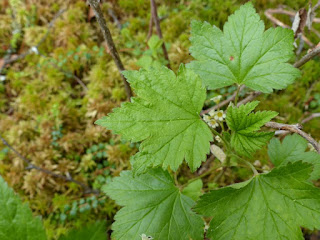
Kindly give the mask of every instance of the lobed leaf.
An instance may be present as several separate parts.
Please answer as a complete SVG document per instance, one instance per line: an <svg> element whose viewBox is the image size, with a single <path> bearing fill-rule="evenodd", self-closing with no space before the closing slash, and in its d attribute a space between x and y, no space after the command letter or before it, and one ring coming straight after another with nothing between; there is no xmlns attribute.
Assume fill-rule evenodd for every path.
<svg viewBox="0 0 320 240"><path fill-rule="evenodd" d="M310 152L306 152L308 144L307 140L297 134L292 134L294 135L289 135L285 137L281 143L279 139L273 138L270 142L268 148L268 154L271 161L275 166L280 166L285 165L291 162L303 161L304 162L313 164L314 168L312 174L311 172L310 180L318 180L320 177L320 156L318 153L309 151Z"/></svg>
<svg viewBox="0 0 320 240"><path fill-rule="evenodd" d="M45 240L47 239L45 231L42 223L41 218L33 216L31 211L27 204L22 203L20 199L0 176L0 207L1 205L0 214L0 239L3 240Z"/></svg>
<svg viewBox="0 0 320 240"><path fill-rule="evenodd" d="M191 46L190 50L191 54L196 60L186 66L195 71L210 89L216 89L228 86L235 83L239 85L244 84L252 89L266 93L270 93L275 89L282 89L293 82L300 75L300 71L287 62L294 56L293 49L294 34L292 30L279 27L270 29L264 31L265 26L251 3L247 3L229 17L223 28L223 32L218 28L206 22L193 21L191 25Z"/></svg>
<svg viewBox="0 0 320 240"><path fill-rule="evenodd" d="M213 216L207 236L214 240L237 239L238 240L274 240L279 239L302 240L303 236L300 227L304 227L310 229L320 229L320 190L312 185L308 180L313 169L313 165L301 162L289 163L284 166L274 169L269 173L256 176L249 181L239 185L237 184L209 192L201 197L195 208L196 211L206 216Z"/></svg>
<svg viewBox="0 0 320 240"><path fill-rule="evenodd" d="M115 222L112 226L113 231L112 238L119 240L125 239L140 240L142 235L150 236L154 239L169 240L173 240L177 239L186 240L192 239L197 240L203 239L204 227L203 221L201 217L192 212L191 208L195 203L192 199L180 193L179 189L175 186L171 177L168 172L158 169L151 169L145 174L134 177L131 171L121 172L120 177L115 178L112 183L104 186L102 190L106 193L120 205L125 206L115 215Z"/></svg>
<svg viewBox="0 0 320 240"><path fill-rule="evenodd" d="M210 130L207 125L203 122L199 115L206 97L206 90L202 86L201 80L191 71L186 69L181 64L177 76L170 70L166 67L145 69L138 71L125 71L124 74L137 94L137 98L132 98L131 102L122 104L121 108L117 108L108 116L97 121L96 124L100 125L112 130L116 133L120 133L125 138L134 142L142 141L140 148L140 152L134 156L132 160L134 172L140 174L146 171L149 166L162 166L165 170L168 166L173 170L177 170L184 158L193 172L200 166L201 162L206 160L206 155L209 151L210 144L209 143L212 139L212 135Z"/></svg>
<svg viewBox="0 0 320 240"><path fill-rule="evenodd" d="M255 113L251 113L256 107L259 103L259 101L254 101L238 107L235 107L231 105L228 107L226 119L228 126L232 131L231 138L231 146L240 154L245 156L250 157L252 153L258 150L268 142L272 137L274 133L272 132L257 132L264 124L274 118L278 113L271 111L259 111Z"/></svg>

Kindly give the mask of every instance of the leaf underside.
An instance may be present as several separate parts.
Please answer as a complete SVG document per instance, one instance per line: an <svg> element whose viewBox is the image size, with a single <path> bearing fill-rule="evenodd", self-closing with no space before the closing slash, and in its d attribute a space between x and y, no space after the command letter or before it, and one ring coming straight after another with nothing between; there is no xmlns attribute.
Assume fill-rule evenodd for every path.
<svg viewBox="0 0 320 240"><path fill-rule="evenodd" d="M195 71L210 89L216 89L229 86L235 83L239 85L243 84L252 89L266 93L270 93L275 89L282 89L293 82L300 74L299 70L295 68L290 64L286 62L294 56L293 51L293 47L294 35L292 30L279 27L275 28L271 28L264 32L265 27L259 16L251 3L247 3L229 17L223 28L223 32L218 28L206 22L193 21L191 25L191 46L190 50L191 54L196 60L188 64L187 67Z"/></svg>

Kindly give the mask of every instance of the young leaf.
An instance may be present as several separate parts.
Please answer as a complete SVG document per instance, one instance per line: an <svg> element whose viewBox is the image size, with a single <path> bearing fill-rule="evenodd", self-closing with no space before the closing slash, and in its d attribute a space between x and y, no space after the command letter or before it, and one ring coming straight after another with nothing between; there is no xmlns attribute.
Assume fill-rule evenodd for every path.
<svg viewBox="0 0 320 240"><path fill-rule="evenodd" d="M197 201L202 194L203 183L201 179L199 179L190 183L183 189L182 193L187 196L194 200L195 201Z"/></svg>
<svg viewBox="0 0 320 240"><path fill-rule="evenodd" d="M0 239L3 240L45 240L47 239L46 235L41 219L33 216L31 211L27 204L22 203L20 199L0 176Z"/></svg>
<svg viewBox="0 0 320 240"><path fill-rule="evenodd" d="M195 208L196 211L207 216L213 216L208 232L208 236L214 240L230 239L245 240L269 240L282 239L299 240L303 239L300 226L310 229L320 229L320 190L308 182L313 166L310 164L300 162L296 162L279 168L273 169L270 173L259 175L253 178L245 184L237 185L233 185L218 190L214 190L209 193L202 196Z"/></svg>
<svg viewBox="0 0 320 240"><path fill-rule="evenodd" d="M188 197L180 193L179 189L175 186L172 179L169 174L161 169L151 169L145 174L133 178L132 171L121 172L120 177L115 178L111 184L106 185L101 189L105 192L120 205L124 206L115 216L115 222L112 227L113 231L113 238L119 240L126 239L140 240L142 234L153 237L153 239L169 240L173 239L190 240L188 239L198 240L203 239L204 228L203 219L191 211L191 207L194 205L194 201Z"/></svg>
<svg viewBox="0 0 320 240"><path fill-rule="evenodd" d="M182 162L184 158L193 172L200 166L201 162L206 160L206 155L209 151L210 144L209 143L212 139L211 131L199 116L201 110L206 96L206 90L202 86L201 80L192 72L181 65L178 72L177 77L172 71L165 67L136 71L125 71L124 74L137 94L138 98L132 98L132 102L122 104L121 108L116 108L112 114L97 121L96 123L121 134L125 138L134 142L143 141L140 147L140 152L134 158L133 165L135 173L143 173L148 166L162 166L165 170L169 165L172 170L176 170Z"/></svg>
<svg viewBox="0 0 320 240"><path fill-rule="evenodd" d="M231 138L231 146L240 154L245 156L250 157L252 153L258 150L269 141L272 137L274 133L272 132L256 132L261 129L259 128L276 116L278 113L271 111L259 111L255 113L251 113L256 107L259 103L259 101L254 101L238 107L235 107L230 105L227 110L227 114L226 119L228 126L232 131Z"/></svg>
<svg viewBox="0 0 320 240"><path fill-rule="evenodd" d="M66 235L59 238L59 240L104 240L107 238L106 229L106 223L103 221L99 222L95 222L94 224L92 224L80 229L75 229L71 231Z"/></svg>
<svg viewBox="0 0 320 240"><path fill-rule="evenodd" d="M293 47L294 35L292 30L279 27L269 29L264 32L264 24L256 12L251 3L247 3L228 18L228 22L224 24L223 32L218 28L205 22L192 21L191 41L192 45L190 49L191 54L196 60L187 65L188 68L193 69L210 89L216 89L234 84L244 84L252 89L267 93L272 92L272 89L282 89L295 80L300 74L299 70L295 68L290 64L286 63L293 55Z"/></svg>
<svg viewBox="0 0 320 240"><path fill-rule="evenodd" d="M273 138L270 142L268 149L268 154L272 163L276 166L280 166L285 165L289 162L303 161L308 163L312 163L314 167L313 171L310 177L311 180L316 180L320 178L320 155L315 152L306 152L307 147L308 145L306 140L297 134L287 135L281 143L279 139Z"/></svg>

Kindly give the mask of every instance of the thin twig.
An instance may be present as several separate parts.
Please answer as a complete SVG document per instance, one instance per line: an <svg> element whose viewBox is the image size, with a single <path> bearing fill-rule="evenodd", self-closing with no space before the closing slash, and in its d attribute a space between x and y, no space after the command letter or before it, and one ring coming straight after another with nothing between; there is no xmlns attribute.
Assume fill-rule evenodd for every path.
<svg viewBox="0 0 320 240"><path fill-rule="evenodd" d="M312 9L312 10L314 13L317 9L318 8L320 7L320 0L318 0L318 1ZM315 21L313 22L317 22L314 20L317 18L312 19ZM317 20L319 20L318 23L320 23L320 19Z"/></svg>
<svg viewBox="0 0 320 240"><path fill-rule="evenodd" d="M298 124L291 125L287 124L278 123L274 122L269 122L265 124L265 126L270 128L289 131L293 133L297 133L298 134L304 138L310 143L312 144L316 151L320 154L320 144L308 134L302 131L302 125Z"/></svg>
<svg viewBox="0 0 320 240"><path fill-rule="evenodd" d="M149 40L152 35L153 25L153 15L151 14L149 22L149 26L148 30L147 41Z"/></svg>
<svg viewBox="0 0 320 240"><path fill-rule="evenodd" d="M303 57L293 65L294 67L298 68L300 67L319 54L320 54L320 46L318 47L317 47L312 50Z"/></svg>
<svg viewBox="0 0 320 240"><path fill-rule="evenodd" d="M129 101L132 96L132 93L131 88L129 84L126 80L122 73L125 69L114 43L112 36L104 18L102 11L100 7L99 0L88 0L89 3L94 11L101 30L105 40L107 43L108 48L113 59L120 73L123 80L124 85L128 100L129 98Z"/></svg>
<svg viewBox="0 0 320 240"><path fill-rule="evenodd" d="M237 105L238 106L245 104L251 101L257 97L262 94L262 92L256 91L253 92L248 96L239 102Z"/></svg>
<svg viewBox="0 0 320 240"><path fill-rule="evenodd" d="M118 28L119 29L121 30L122 29L122 25L118 19L115 13L112 9L113 8L108 8L108 13L112 18Z"/></svg>
<svg viewBox="0 0 320 240"><path fill-rule="evenodd" d="M270 9L266 10L268 13L273 14L282 14L287 15L291 17L295 17L296 13L296 12L285 10L280 8L278 9ZM315 18L314 17L313 22L318 23L320 23L320 18ZM316 4L313 9L316 10L316 8L315 8L317 4Z"/></svg>
<svg viewBox="0 0 320 240"><path fill-rule="evenodd" d="M208 113L212 110L216 110L219 109L224 106L228 104L232 101L234 101L237 94L237 91L235 91L232 96L216 105L208 109L204 110L200 113L201 116ZM241 92L245 87L243 84L242 86L241 86L239 91Z"/></svg>
<svg viewBox="0 0 320 240"><path fill-rule="evenodd" d="M66 176L58 174L57 174L51 171L37 166L31 163L31 162L32 161L25 157L21 154L15 149L0 135L0 139L1 139L4 145L5 145L15 153L20 159L24 161L27 165L26 169L31 170L31 169L35 169L42 172L57 178L70 182L72 182L82 187L84 191L84 193L88 194L91 193L98 194L100 193L99 190L92 189L88 186L85 184L74 179L69 175L70 176Z"/></svg>
<svg viewBox="0 0 320 240"><path fill-rule="evenodd" d="M156 28L157 33L160 39L163 39L162 32L161 33L160 23L157 12L157 7L155 1L156 0L150 0L151 9L152 17L153 20ZM167 67L170 68L171 68L169 59L167 50L165 46L165 44L163 41L162 46L162 47L165 59L168 61Z"/></svg>
<svg viewBox="0 0 320 240"><path fill-rule="evenodd" d="M71 73L66 71L62 68L58 66L58 65L50 61L49 62L53 67L57 69L61 72L65 74L66 76L70 76L75 79L78 83L78 84L82 86L82 87L87 93L88 89L87 87L81 79L74 74ZM46 58L46 56L40 53L37 53L41 56L45 58Z"/></svg>
<svg viewBox="0 0 320 240"><path fill-rule="evenodd" d="M66 10L67 9L61 9L63 10L59 10L53 18L48 25L48 28L46 33L40 40L37 44L36 46L30 48L26 51L20 54L15 57L10 58L10 56L7 60L6 58L0 70L0 75L2 71L6 66L7 65L22 59L26 57L28 55L32 53L34 48L38 49L42 43L46 40L50 32L50 31L53 27L55 22Z"/></svg>
<svg viewBox="0 0 320 240"><path fill-rule="evenodd" d="M272 11L270 11L275 9L269 9L264 12L266 17L270 20L277 25L282 27L284 28L288 28L290 29L291 27L285 24L276 18L272 15ZM310 40L303 35L302 34L302 38L304 41L306 43L311 47L315 46L314 45Z"/></svg>
<svg viewBox="0 0 320 240"><path fill-rule="evenodd" d="M306 118L301 121L302 125L303 124L312 120L312 119L320 117L320 113L314 113L312 114Z"/></svg>

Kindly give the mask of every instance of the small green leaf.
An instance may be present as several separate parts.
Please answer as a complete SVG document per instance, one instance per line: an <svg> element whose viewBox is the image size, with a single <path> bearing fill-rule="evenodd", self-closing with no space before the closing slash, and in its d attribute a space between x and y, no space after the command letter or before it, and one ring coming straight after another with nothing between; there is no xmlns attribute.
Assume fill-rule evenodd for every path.
<svg viewBox="0 0 320 240"><path fill-rule="evenodd" d="M138 97L131 99L131 103L125 103L108 116L97 121L96 124L100 125L112 130L116 133L120 133L126 139L135 142L143 141L140 146L140 152L134 156L132 161L134 173L142 174L149 166L162 166L165 170L169 165L172 170L177 170L184 158L193 172L200 166L201 162L206 160L206 155L209 151L210 143L212 139L212 134L209 128L202 120L199 115L206 97L206 91L202 84L200 79L191 71L186 69L181 64L177 76L170 70L165 67L136 71L125 71L124 74L135 91Z"/></svg>
<svg viewBox="0 0 320 240"><path fill-rule="evenodd" d="M199 240L203 239L204 229L204 225L203 220L199 216L192 212L191 208L194 204L193 200L181 193L174 183L168 172L158 168L149 170L147 173L134 178L131 171L122 171L120 177L115 178L113 182L104 186L102 189L105 192L120 205L125 206L115 215L115 222L112 227L113 230L112 237L118 240L141 240L141 234L153 237L153 239L170 240L176 239L185 240L193 239L194 240Z"/></svg>
<svg viewBox="0 0 320 240"><path fill-rule="evenodd" d="M182 194L183 194L189 197L195 201L197 201L202 194L202 191L203 183L201 179L199 179L190 183L183 189Z"/></svg>
<svg viewBox="0 0 320 240"><path fill-rule="evenodd" d="M257 132L265 123L269 121L273 118L279 114L273 111L259 111L255 113L251 113L256 107L259 103L259 101L254 101L238 107L235 107L230 105L227 110L226 120L229 127L232 131L231 138L231 146L240 154L245 156L250 157L252 153L258 150L269 141L272 137L274 133L272 132Z"/></svg>
<svg viewBox="0 0 320 240"><path fill-rule="evenodd" d="M306 152L308 144L307 140L306 140L297 134L287 135L281 143L279 139L273 138L270 142L268 149L268 154L272 163L276 166L280 166L285 165L290 162L302 161L308 163L313 163L314 167L313 171L310 177L310 180L316 180L320 178L320 155L315 152Z"/></svg>
<svg viewBox="0 0 320 240"><path fill-rule="evenodd" d="M160 48L163 42L163 40L162 40L156 35L152 35L148 41L148 45L150 49L154 51Z"/></svg>
<svg viewBox="0 0 320 240"><path fill-rule="evenodd" d="M193 21L191 25L192 30L191 35L191 40L192 46L190 49L191 54L196 60L187 65L188 68L193 69L210 89L216 89L229 86L235 83L240 85L243 84L255 90L267 93L272 92L273 89L282 89L293 82L300 74L299 70L295 68L290 64L286 62L294 56L293 51L293 47L294 35L292 30L279 27L275 28L271 28L264 32L265 27L259 16L251 3L247 3L228 18L228 22L224 24L223 32L218 28L206 22Z"/></svg>
<svg viewBox="0 0 320 240"><path fill-rule="evenodd" d="M95 222L95 223L79 229L75 229L71 230L68 234L63 236L58 239L61 240L105 240L107 239L106 228L106 223L103 221L99 221L101 222Z"/></svg>
<svg viewBox="0 0 320 240"><path fill-rule="evenodd" d="M206 216L213 216L208 233L208 237L213 240L223 240L227 239L246 240L272 240L279 239L302 240L303 238L300 227L304 227L312 230L320 228L320 190L312 185L308 180L313 168L311 164L296 162L279 168L274 169L269 173L256 176L244 184L222 188L218 190L214 190L202 196L195 208L196 211Z"/></svg>
<svg viewBox="0 0 320 240"><path fill-rule="evenodd" d="M0 239L3 240L47 240L46 234L41 220L39 217L33 217L32 213L30 209L27 204L22 203L20 199L0 176Z"/></svg>

